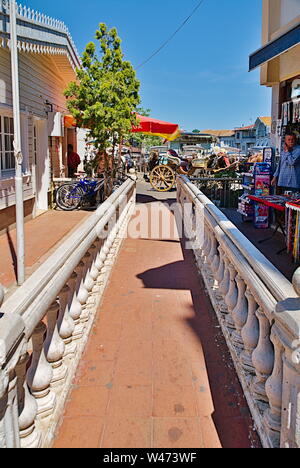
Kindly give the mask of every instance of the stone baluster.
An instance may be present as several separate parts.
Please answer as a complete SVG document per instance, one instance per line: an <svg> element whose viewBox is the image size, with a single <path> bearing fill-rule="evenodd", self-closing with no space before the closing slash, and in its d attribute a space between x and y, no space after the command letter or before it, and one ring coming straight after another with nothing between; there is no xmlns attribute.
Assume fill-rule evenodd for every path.
<svg viewBox="0 0 300 468"><path fill-rule="evenodd" d="M93 290L97 295L100 291L100 287L102 283L102 278L100 278L102 269L104 265L105 257L103 260L103 251L102 253L103 240L101 239L97 239L96 244L97 248L94 263L96 269L98 273L97 277L95 280L95 284Z"/></svg>
<svg viewBox="0 0 300 468"><path fill-rule="evenodd" d="M22 448L39 448L41 443L41 433L36 429L35 421L38 409L36 400L31 394L28 387L26 379L27 365L30 357L28 353L25 353L20 359L16 367L16 373L18 380L18 403L19 419L20 443Z"/></svg>
<svg viewBox="0 0 300 468"><path fill-rule="evenodd" d="M52 303L52 304L48 310L47 317L47 333L45 343L45 351L48 362L50 363L53 369L53 374L51 382L51 386L56 386L60 384L64 381L67 371L66 367L63 363L63 358L65 350L65 346L64 342L59 333L58 326L58 315L60 308L60 304L56 301ZM61 296L65 300L66 293L62 293Z"/></svg>
<svg viewBox="0 0 300 468"><path fill-rule="evenodd" d="M79 265L78 273L79 288L77 297L82 307L82 312L80 316L80 321L83 325L84 324L88 321L90 314L89 310L87 309L86 308L87 301L89 297L89 291L87 290L85 281L86 277L86 272L88 267L87 262L87 257L85 256L82 260Z"/></svg>
<svg viewBox="0 0 300 468"><path fill-rule="evenodd" d="M18 414L18 400L17 389L18 379L14 369L7 369L5 365L6 358L5 353L0 353L0 448L19 448L20 445ZM3 286L0 283L0 307L2 306L5 294Z"/></svg>
<svg viewBox="0 0 300 468"><path fill-rule="evenodd" d="M105 264L106 256L103 250L104 244L104 242L101 238L101 249L96 259L96 264L99 271L99 273L96 284L98 291L98 293L101 293L103 289L105 281L104 282L105 270Z"/></svg>
<svg viewBox="0 0 300 468"><path fill-rule="evenodd" d="M85 282L85 277L86 265L84 261L82 260L76 269L76 272L78 276L78 289L77 298L80 303L82 307L86 304L89 294L88 290L86 289Z"/></svg>
<svg viewBox="0 0 300 468"><path fill-rule="evenodd" d="M93 262L93 257L89 250L84 256L83 259L84 264L85 262L85 273L84 284L89 294L92 290L94 285L94 281L91 275L91 270Z"/></svg>
<svg viewBox="0 0 300 468"><path fill-rule="evenodd" d="M210 252L211 248L212 240L211 233L208 227L206 225L206 241L203 248L202 252L203 260L204 265L208 266L208 256Z"/></svg>
<svg viewBox="0 0 300 468"><path fill-rule="evenodd" d="M90 272L90 274L94 284L93 285L93 289L94 287L100 272L97 266L98 265L96 260L97 260L98 253L100 249L100 242L98 239L91 247L92 260L92 264Z"/></svg>
<svg viewBox="0 0 300 468"><path fill-rule="evenodd" d="M280 384L280 349L278 350L276 334L283 348L282 353L283 360L282 383L282 401L281 424L281 439L280 446L283 448L300 448L300 344L300 269L297 269L293 279L293 285L298 297L292 299L288 299L277 304L275 314L275 325L272 330L275 340L275 349L278 353L275 359L275 369L278 365L277 371L278 377L276 402L272 400L272 404L277 407L277 415L279 414ZM272 387L276 389L276 382L273 382Z"/></svg>
<svg viewBox="0 0 300 468"><path fill-rule="evenodd" d="M43 322L40 322L35 329L32 337L33 351L31 364L27 374L27 380L32 394L36 399L38 407L38 416L42 418L49 416L54 410L56 402L56 396L51 390L50 386L53 375L53 370L51 365L47 360L45 353L44 340L46 334L47 328Z"/></svg>
<svg viewBox="0 0 300 468"><path fill-rule="evenodd" d="M241 355L241 360L243 368L248 372L254 375L255 371L252 360L252 355L258 344L259 336L259 327L258 320L256 316L256 312L258 308L258 306L250 290L247 288L246 295L248 302L248 314L247 321L241 332L242 337L244 345L244 350Z"/></svg>
<svg viewBox="0 0 300 468"><path fill-rule="evenodd" d="M87 307L94 308L96 304L96 302L97 290L94 289L97 284L97 279L99 275L99 271L97 268L96 261L98 250L98 243L96 242L91 246L90 250L91 258L91 264L89 274L92 281L92 288L90 292L91 293L89 298L88 299L87 303Z"/></svg>
<svg viewBox="0 0 300 468"><path fill-rule="evenodd" d="M221 246L220 245L218 249L219 253L219 267L215 275L216 298L218 301L222 301L223 297L219 288L222 281L223 281L224 277L225 269L224 254L223 250Z"/></svg>
<svg viewBox="0 0 300 468"><path fill-rule="evenodd" d="M80 263L75 270L71 276L68 282L70 289L70 315L74 322L75 327L73 333L72 340L75 341L82 338L84 329L84 325L81 323L80 319L82 312L82 305L78 298L78 294L81 284L82 264Z"/></svg>
<svg viewBox="0 0 300 468"><path fill-rule="evenodd" d="M246 286L244 281L240 275L237 275L236 280L237 285L238 289L238 300L235 308L233 309L231 314L235 325L235 329L232 334L232 341L238 353L239 353L243 350L244 346L243 340L241 334L242 330L245 325L247 321L248 315L248 304L247 299L245 295L246 291Z"/></svg>
<svg viewBox="0 0 300 468"><path fill-rule="evenodd" d="M229 289L230 283L230 282L229 261L227 255L223 252L222 258L223 266L223 277L222 277L220 282L219 283L219 291L221 294L223 299L224 298L225 298Z"/></svg>
<svg viewBox="0 0 300 468"><path fill-rule="evenodd" d="M230 287L229 288L227 295L225 297L225 303L227 307L228 311L228 313L226 316L225 321L226 325L230 332L231 334L235 328L235 324L232 316L232 312L236 306L237 305L238 297L238 290L236 280L237 272L235 268L232 264L229 264Z"/></svg>
<svg viewBox="0 0 300 468"><path fill-rule="evenodd" d="M226 305L224 301L226 297L230 287L230 276L229 263L230 265L229 259L226 254L223 255L224 269L224 275L219 287L218 291L222 298L219 305L219 311L223 314L228 314L228 310Z"/></svg>
<svg viewBox="0 0 300 468"><path fill-rule="evenodd" d="M266 431L273 447L279 447L280 443L281 424L282 414L283 377L283 357L284 349L275 326L273 326L271 334L271 340L274 346L275 355L273 373L266 382L265 389L269 404L269 409L265 412L264 419L266 427Z"/></svg>
<svg viewBox="0 0 300 468"><path fill-rule="evenodd" d="M0 448L20 448L18 414L17 391L17 377L14 370L7 372L1 372L0 368Z"/></svg>
<svg viewBox="0 0 300 468"><path fill-rule="evenodd" d="M82 323L87 323L90 317L90 303L91 299L90 299L92 288L93 290L94 282L90 274L90 270L92 259L92 255L88 252L87 251L83 258L84 268L83 273L84 271L83 280L83 285L85 289L87 292L87 297L85 303L81 305L83 305L83 310L80 319Z"/></svg>
<svg viewBox="0 0 300 468"><path fill-rule="evenodd" d="M210 246L210 250L207 257L207 261L211 269L217 250L217 241L213 232L211 230L210 233L211 241Z"/></svg>
<svg viewBox="0 0 300 468"><path fill-rule="evenodd" d="M256 315L259 321L259 340L257 348L254 351L252 355L252 361L255 369L256 375L252 385L252 392L257 400L268 403L268 399L265 386L267 380L270 376L273 370L274 364L274 351L273 346L270 340L271 330L271 326L269 320L266 316L261 308L256 311Z"/></svg>
<svg viewBox="0 0 300 468"><path fill-rule="evenodd" d="M215 247L214 254L211 265L211 269L214 275L215 281L217 287L217 283L216 276L218 272L220 264L219 246L217 241L215 239Z"/></svg>
<svg viewBox="0 0 300 468"><path fill-rule="evenodd" d="M70 355L74 355L76 350L76 344L73 340L73 335L75 328L75 323L73 318L70 313L70 308L72 304L73 298L75 291L75 284L77 276L72 275L72 279L69 280L69 282L74 289L72 291L68 284L62 289L59 295L59 305L58 326L59 336L63 339L65 347L64 356Z"/></svg>

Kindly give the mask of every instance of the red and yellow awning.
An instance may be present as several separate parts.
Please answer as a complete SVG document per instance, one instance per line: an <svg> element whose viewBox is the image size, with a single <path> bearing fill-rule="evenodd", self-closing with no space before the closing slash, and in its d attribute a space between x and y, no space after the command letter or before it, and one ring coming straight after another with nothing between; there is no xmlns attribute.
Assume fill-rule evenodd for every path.
<svg viewBox="0 0 300 468"><path fill-rule="evenodd" d="M77 123L75 118L71 115L65 115L64 118L64 127L67 128L72 128L77 127Z"/></svg>
<svg viewBox="0 0 300 468"><path fill-rule="evenodd" d="M139 127L133 127L132 130L133 133L141 133L150 135L159 136L169 141L176 140L180 135L180 130L178 125L171 123L158 120L148 117L142 116L137 113L137 118L139 122Z"/></svg>
<svg viewBox="0 0 300 468"><path fill-rule="evenodd" d="M169 141L176 140L180 135L180 130L178 125L171 123L162 121L148 117L142 116L137 113L137 119L140 124L136 127L132 126L132 133L141 133L149 135L159 136ZM76 119L71 115L66 115L64 118L64 128L73 128L77 126Z"/></svg>

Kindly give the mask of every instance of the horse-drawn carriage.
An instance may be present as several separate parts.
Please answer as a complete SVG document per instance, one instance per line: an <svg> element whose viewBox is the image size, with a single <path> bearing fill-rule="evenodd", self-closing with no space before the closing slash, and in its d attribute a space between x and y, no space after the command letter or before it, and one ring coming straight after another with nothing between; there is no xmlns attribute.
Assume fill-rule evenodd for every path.
<svg viewBox="0 0 300 468"><path fill-rule="evenodd" d="M172 189L176 181L176 174L191 176L196 173L200 176L206 175L207 176L215 174L222 171L226 171L235 170L239 162L239 161L230 162L229 159L221 155L198 155L195 157L188 159L183 159L168 152L165 156L154 155L149 164L150 174L149 178L152 186L156 191L162 192L166 192Z"/></svg>

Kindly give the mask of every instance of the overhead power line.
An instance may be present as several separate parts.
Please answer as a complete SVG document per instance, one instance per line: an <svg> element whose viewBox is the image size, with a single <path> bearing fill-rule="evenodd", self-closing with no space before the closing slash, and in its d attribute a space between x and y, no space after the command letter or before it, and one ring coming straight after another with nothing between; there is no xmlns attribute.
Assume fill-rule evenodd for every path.
<svg viewBox="0 0 300 468"><path fill-rule="evenodd" d="M189 16L188 16L173 34L156 50L152 53L150 57L148 58L139 65L138 65L136 69L138 70L139 69L146 64L162 50L167 44L171 42L171 41L180 31L185 25L192 17L202 5L203 4L205 0L201 0L196 6Z"/></svg>

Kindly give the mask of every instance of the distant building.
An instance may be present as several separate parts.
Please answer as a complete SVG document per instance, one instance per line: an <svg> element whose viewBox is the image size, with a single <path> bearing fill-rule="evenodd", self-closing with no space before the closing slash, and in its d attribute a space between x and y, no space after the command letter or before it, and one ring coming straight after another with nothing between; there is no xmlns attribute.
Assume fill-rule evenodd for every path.
<svg viewBox="0 0 300 468"><path fill-rule="evenodd" d="M214 136L204 132L198 133L182 132L179 138L169 143L169 147L177 151L182 151L184 146L197 146L204 150L210 150L212 144L217 142L219 140Z"/></svg>
<svg viewBox="0 0 300 468"><path fill-rule="evenodd" d="M235 132L232 130L214 130L208 129L210 130L203 130L201 133L210 135L217 138L218 142L219 145L223 147L235 147Z"/></svg>
<svg viewBox="0 0 300 468"><path fill-rule="evenodd" d="M246 126L237 128L236 127L234 131L235 133L235 147L239 149L240 151L244 153L248 153L250 149L254 148L256 145L256 126L254 125L249 125L251 126Z"/></svg>
<svg viewBox="0 0 300 468"><path fill-rule="evenodd" d="M267 147L271 145L271 121L272 121L271 117L258 117L255 123L256 133L256 147Z"/></svg>

